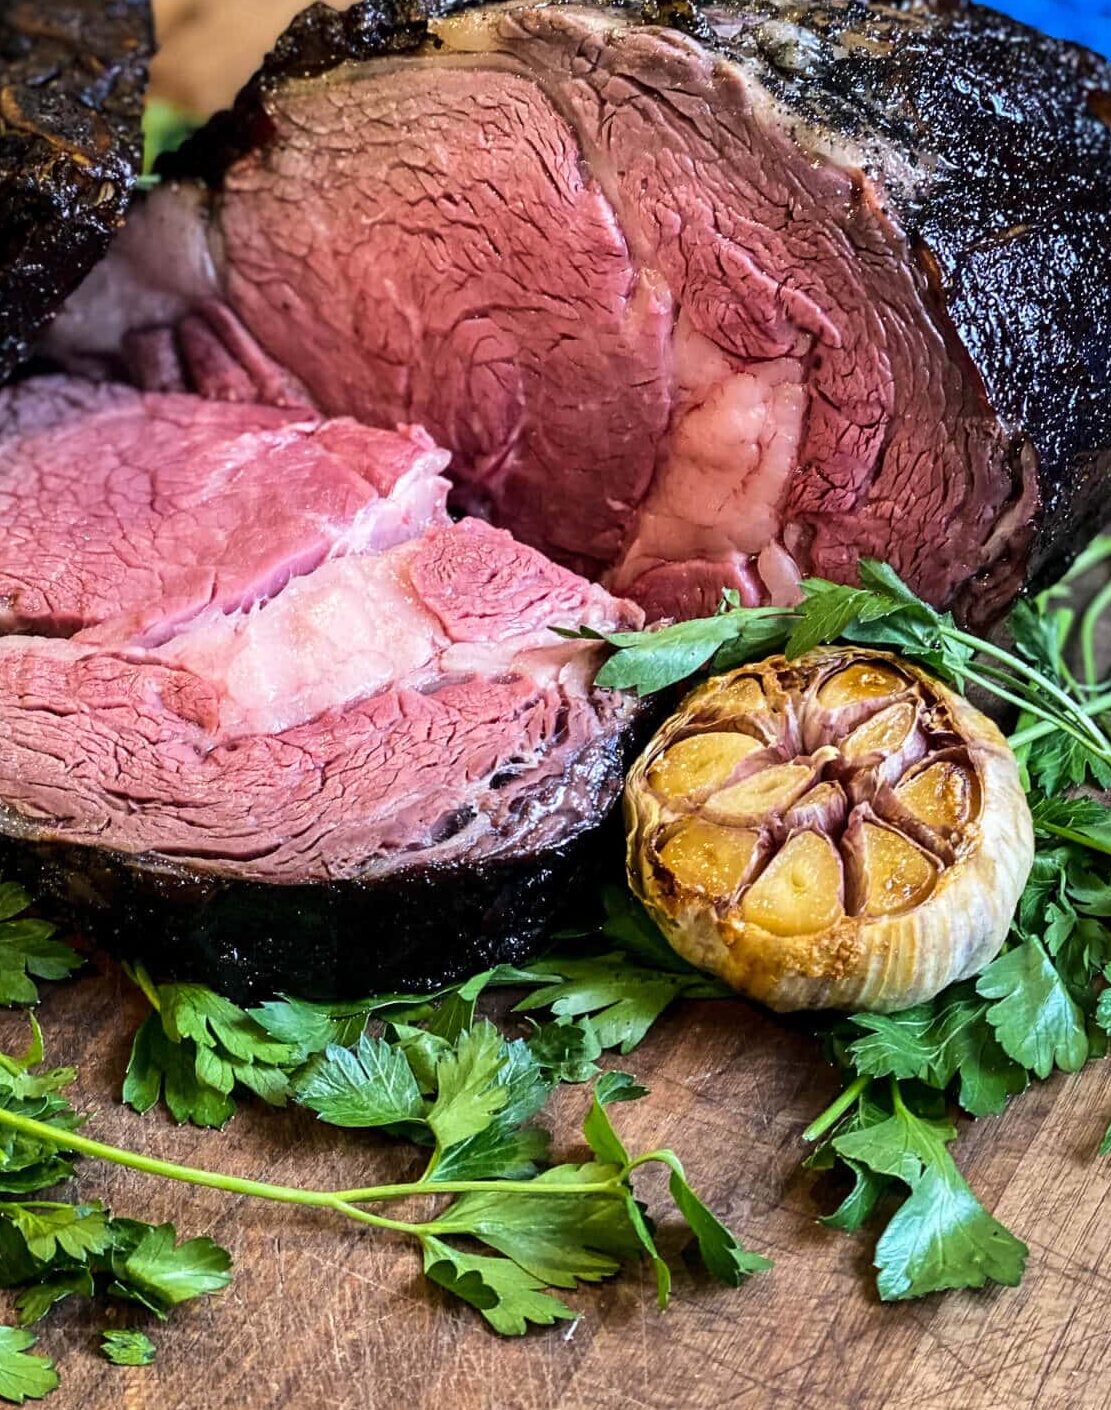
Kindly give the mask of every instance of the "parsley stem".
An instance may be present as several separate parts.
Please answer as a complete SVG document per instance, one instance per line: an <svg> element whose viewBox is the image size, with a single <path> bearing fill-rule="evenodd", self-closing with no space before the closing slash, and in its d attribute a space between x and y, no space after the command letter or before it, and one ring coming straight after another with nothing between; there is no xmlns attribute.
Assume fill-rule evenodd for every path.
<svg viewBox="0 0 1111 1410"><path fill-rule="evenodd" d="M1039 723L1030 725L1010 736L1009 743L1014 750L1047 737L1060 727L1056 720L1043 717ZM1084 703L1082 707L1086 714L1095 717L1111 712L1111 693L1105 693L1090 701ZM1024 704L1023 709L1029 713L1034 713Z"/></svg>
<svg viewBox="0 0 1111 1410"><path fill-rule="evenodd" d="M156 1012L161 1012L161 1003L157 989L143 965L137 962L133 964L125 961L122 966L124 972L141 991Z"/></svg>
<svg viewBox="0 0 1111 1410"><path fill-rule="evenodd" d="M1050 834L1075 843L1088 850L1111 856L1111 842L1101 841L1092 835L1039 820L1036 824L1037 830Z"/></svg>
<svg viewBox="0 0 1111 1410"><path fill-rule="evenodd" d="M1108 582L1099 592L1085 611L1080 628L1080 641L1083 669L1086 682L1089 687L1096 688L1100 682L1100 673L1096 657L1096 635L1098 627L1104 615L1111 606L1111 582Z"/></svg>
<svg viewBox="0 0 1111 1410"><path fill-rule="evenodd" d="M273 1184L167 1161L103 1143L22 1115L0 1108L0 1124L56 1147L156 1176L236 1194L292 1204L330 1209L362 1222L407 1233L418 1234L420 1226L357 1210L341 1194Z"/></svg>
<svg viewBox="0 0 1111 1410"><path fill-rule="evenodd" d="M673 1152L668 1149L657 1149L640 1155L629 1160L623 1168L621 1178L625 1179L634 1170L643 1165L654 1162L662 1163L677 1173L681 1178L685 1178L682 1166Z"/></svg>
<svg viewBox="0 0 1111 1410"><path fill-rule="evenodd" d="M550 1185L532 1180L467 1180L436 1182L420 1181L340 1191L323 1191L267 1183L163 1160L101 1142L1 1108L0 1124L56 1147L152 1175L235 1194L291 1204L330 1209L363 1223L419 1236L428 1225L400 1221L355 1208L356 1204L424 1196L470 1193L517 1193L548 1196L601 1195L624 1199L626 1192L621 1187L621 1176L602 1181Z"/></svg>
<svg viewBox="0 0 1111 1410"><path fill-rule="evenodd" d="M1057 702L1068 715L1073 717L1085 730L1104 757L1111 759L1111 742L1072 697L1055 683L1017 656L991 642L954 628L946 627L942 630L953 640L980 654L992 657L1004 664L1014 674L1023 676L1041 691Z"/></svg>
<svg viewBox="0 0 1111 1410"><path fill-rule="evenodd" d="M816 1141L834 1126L868 1088L872 1080L870 1076L862 1074L844 1089L841 1093L802 1133L802 1139L809 1143Z"/></svg>
<svg viewBox="0 0 1111 1410"><path fill-rule="evenodd" d="M352 1204L410 1198L420 1196L474 1193L519 1193L549 1196L593 1194L623 1196L615 1180L551 1185L533 1180L472 1180L444 1181L426 1180L422 1177L419 1181L335 1192L332 1197Z"/></svg>
<svg viewBox="0 0 1111 1410"><path fill-rule="evenodd" d="M1082 732L1063 716L1051 713L1027 697L1016 695L1008 687L1011 679L1005 673L989 666L982 666L976 671L966 670L965 674L1001 699L1013 705L1021 711L1035 716L1048 724L1052 730L1060 730L1067 734L1089 751L1111 762L1111 744L1099 748L1086 732Z"/></svg>

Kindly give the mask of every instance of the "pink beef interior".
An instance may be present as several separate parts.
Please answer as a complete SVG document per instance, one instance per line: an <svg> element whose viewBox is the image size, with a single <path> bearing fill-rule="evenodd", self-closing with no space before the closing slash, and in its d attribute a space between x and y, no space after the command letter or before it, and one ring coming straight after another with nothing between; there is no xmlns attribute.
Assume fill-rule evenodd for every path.
<svg viewBox="0 0 1111 1410"><path fill-rule="evenodd" d="M134 855L186 860L264 880L317 880L387 873L417 854L481 858L509 845L540 850L593 821L615 785L598 763L628 723L630 706L589 688L598 658L587 643L561 641L550 629L585 622L601 629L638 625L637 611L483 522L448 518L443 454L421 430L382 431L308 414L46 379L6 391L0 411L0 459L9 532L0 555L5 635L0 641L0 766L9 826Z"/></svg>
<svg viewBox="0 0 1111 1410"><path fill-rule="evenodd" d="M440 23L437 56L390 59L281 87L267 100L274 131L266 144L231 167L214 210L211 242L222 298L257 342L326 412L384 425L416 420L453 451L458 499L553 556L641 601L652 616L707 611L730 585L748 602L792 600L801 571L851 579L861 553L886 558L931 600L945 604L971 579L985 581L1037 501L1030 474L1016 489L1005 435L985 404L977 376L851 150L806 154L766 92L686 38L571 7L493 8Z"/></svg>

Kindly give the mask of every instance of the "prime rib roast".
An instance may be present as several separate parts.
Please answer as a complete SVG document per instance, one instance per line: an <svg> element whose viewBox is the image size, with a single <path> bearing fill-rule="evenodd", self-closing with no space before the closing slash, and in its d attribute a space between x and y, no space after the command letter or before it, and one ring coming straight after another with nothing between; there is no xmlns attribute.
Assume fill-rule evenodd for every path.
<svg viewBox="0 0 1111 1410"><path fill-rule="evenodd" d="M58 347L118 360L145 386L191 387L206 395L249 395L259 357L276 363L320 410L377 424L420 423L451 453L456 502L661 616L711 611L725 585L749 601L788 597L801 573L851 579L861 553L889 560L922 594L981 625L998 616L1027 578L1057 564L1104 504L1111 440L1111 65L966 3L746 0L742 3L437 5L306 10L229 113L200 133L174 167L180 177L142 211L58 327Z"/></svg>
<svg viewBox="0 0 1111 1410"><path fill-rule="evenodd" d="M750 603L792 600L807 573L851 581L860 555L886 558L928 599L989 625L1027 582L1060 566L1105 508L1111 440L1111 65L969 4L834 2L426 5L306 10L235 104L190 141L55 322L41 351L65 370L1 392L0 824L15 864L130 937L144 930L262 987L278 978L314 989L425 982L523 952L544 930L569 873L616 796L640 709L592 686L595 650L550 629L583 623L608 629L711 610L726 586Z"/></svg>
<svg viewBox="0 0 1111 1410"><path fill-rule="evenodd" d="M6 635L0 639L0 749L4 805L0 823L20 872L64 899L94 908L122 945L161 948L243 987L281 981L319 990L447 978L516 953L539 936L590 834L618 796L637 704L618 694L591 689L598 655L589 642L561 640L551 627L637 628L641 613L486 523L447 515L446 455L420 429L380 430L312 413L44 376L0 393L0 591Z"/></svg>

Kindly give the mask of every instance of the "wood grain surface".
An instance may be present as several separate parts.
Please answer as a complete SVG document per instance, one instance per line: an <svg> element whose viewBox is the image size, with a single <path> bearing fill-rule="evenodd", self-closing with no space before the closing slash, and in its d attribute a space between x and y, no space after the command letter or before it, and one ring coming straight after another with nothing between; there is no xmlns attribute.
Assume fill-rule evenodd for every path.
<svg viewBox="0 0 1111 1410"><path fill-rule="evenodd" d="M776 1269L735 1291L711 1284L664 1232L678 1269L673 1307L657 1313L648 1271L635 1269L612 1284L568 1295L582 1320L511 1341L496 1338L477 1315L426 1285L409 1245L316 1212L244 1201L86 1162L78 1179L82 1196L105 1198L117 1213L174 1221L182 1235L210 1234L233 1251L237 1278L225 1293L178 1310L165 1328L124 1305L65 1305L42 1326L42 1347L57 1359L63 1380L50 1410L340 1410L648 1410L726 1410L882 1410L1094 1410L1111 1404L1111 1164L1094 1153L1111 1114L1111 1063L1042 1084L1014 1102L1004 1117L966 1123L956 1156L988 1208L1028 1242L1032 1253L1024 1286L883 1307L872 1290L872 1239L828 1232L814 1220L838 1198L831 1181L799 1170L800 1130L835 1093L836 1079L809 1034L737 1001L687 1004L663 1020L643 1047L624 1062L652 1089L648 1099L613 1109L631 1144L673 1144L700 1190L752 1246L775 1257ZM305 1112L245 1109L222 1134L176 1127L157 1112L140 1118L117 1104L129 1038L144 1008L119 972L101 961L101 973L53 990L40 1012L53 1059L79 1063L76 1103L90 1114L88 1133L170 1158L285 1183L337 1188L416 1176L411 1146L323 1126ZM99 1358L97 1333L105 1325L144 1326L160 1347L150 1368L116 1369ZM580 1158L584 1089L569 1088L553 1108L557 1151ZM2 1015L0 1042L20 1045L19 1015Z"/></svg>

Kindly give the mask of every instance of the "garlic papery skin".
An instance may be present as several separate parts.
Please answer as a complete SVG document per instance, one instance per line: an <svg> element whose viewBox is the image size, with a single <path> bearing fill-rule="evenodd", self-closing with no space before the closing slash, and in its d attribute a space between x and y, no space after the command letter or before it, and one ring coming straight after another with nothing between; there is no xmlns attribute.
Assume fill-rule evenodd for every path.
<svg viewBox="0 0 1111 1410"><path fill-rule="evenodd" d="M915 666L884 652L840 646L817 650L791 662L780 655L710 680L691 693L631 769L625 790L629 884L677 952L738 990L780 1011L826 1007L895 1011L929 999L949 984L978 972L1001 951L1034 858L1033 825L1016 760L997 726L956 693ZM715 739L725 741L721 759L714 760Z"/></svg>

